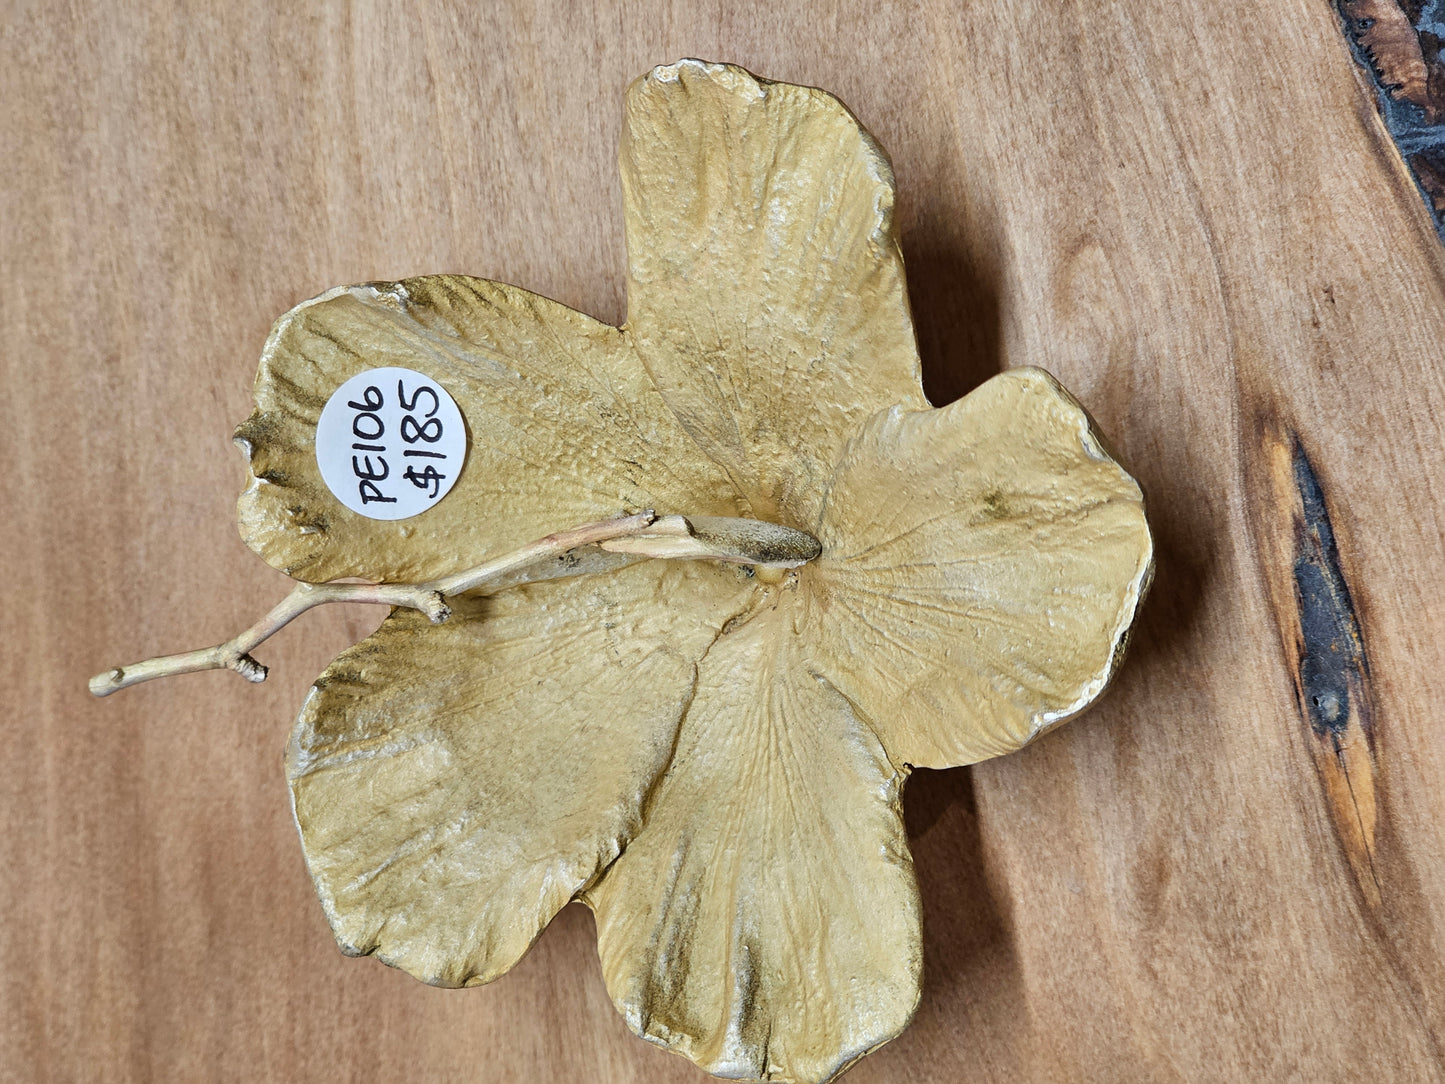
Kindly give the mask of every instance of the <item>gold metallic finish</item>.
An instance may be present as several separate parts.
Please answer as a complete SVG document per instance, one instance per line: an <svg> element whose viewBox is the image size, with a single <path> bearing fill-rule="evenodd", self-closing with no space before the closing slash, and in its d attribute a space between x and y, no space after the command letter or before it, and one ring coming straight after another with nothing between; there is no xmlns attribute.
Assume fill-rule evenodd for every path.
<svg viewBox="0 0 1445 1084"><path fill-rule="evenodd" d="M457 572L560 527L653 508L658 520L562 575L455 601L444 625L400 609L323 673L299 718L287 762L305 856L338 942L442 986L490 981L512 966L559 908L578 898L595 909L606 987L631 1028L719 1075L822 1082L904 1029L920 997L919 902L902 821L901 792L912 765L955 766L1010 752L1086 708L1113 675L1153 565L1140 488L1106 453L1081 406L1039 369L1010 369L943 410L924 400L892 209L893 177L885 155L842 105L822 91L762 81L737 68L686 61L649 73L629 90L621 155L629 258L629 321L618 330L511 286L454 276L335 289L280 319L262 357L255 414L239 430L254 476L239 505L243 537L269 562L304 580L426 581ZM413 521L375 522L346 511L319 479L311 439L327 395L352 374L386 364L418 369L446 386L468 421L471 450L451 495Z"/></svg>

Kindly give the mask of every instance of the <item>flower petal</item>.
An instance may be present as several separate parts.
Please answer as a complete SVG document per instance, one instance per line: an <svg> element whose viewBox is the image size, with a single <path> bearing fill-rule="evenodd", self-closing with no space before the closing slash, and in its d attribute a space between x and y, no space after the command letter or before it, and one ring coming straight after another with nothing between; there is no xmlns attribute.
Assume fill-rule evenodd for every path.
<svg viewBox="0 0 1445 1084"><path fill-rule="evenodd" d="M488 599L461 598L452 620L434 628L413 611L396 611L373 636L340 655L319 679L299 718L286 758L297 820L310 872L338 942L349 954L373 954L431 984L453 986L491 981L514 965L551 917L613 860L639 823L642 802L672 752L678 720L692 696L696 661L754 587L738 571L700 563L646 562L603 575L523 586Z"/></svg>
<svg viewBox="0 0 1445 1084"><path fill-rule="evenodd" d="M888 157L838 100L817 89L761 81L739 68L690 60L653 70L629 89L621 154L629 264L629 332L663 395L707 453L726 468L761 519L783 515L805 529L813 522L818 496L845 439L874 412L901 401L924 407L916 348L893 217L894 185Z"/></svg>
<svg viewBox="0 0 1445 1084"><path fill-rule="evenodd" d="M320 581L346 576L417 582L455 571L554 531L648 506L663 512L734 514L738 501L720 468L705 458L680 428L620 332L535 294L493 282L452 275L340 288L297 307L278 321L265 348L256 382L257 410L236 432L249 453L253 479L239 501L241 534L265 560L296 578ZM373 520L351 512L331 494L320 475L313 449L316 424L329 395L351 375L384 365L417 369L442 385L454 397L468 425L470 445L462 472L448 496L416 518L398 521Z"/></svg>
<svg viewBox="0 0 1445 1084"><path fill-rule="evenodd" d="M814 647L816 664L878 727L891 755L914 766L940 767L970 763L1009 752L1086 708L1111 679L1152 571L1152 544L1138 484L1104 451L1085 411L1048 374L1034 368L1005 371L948 408L913 412L897 409L881 413L846 450L831 489L819 536L825 551L807 584L808 615L802 637Z"/></svg>
<svg viewBox="0 0 1445 1084"><path fill-rule="evenodd" d="M699 668L698 690L682 726L673 763L647 807L643 829L600 883L583 898L595 908L604 977L612 998L634 1032L686 1055L709 1072L729 1077L824 1081L906 1027L918 1000L921 962L918 897L901 817L902 772L891 764L875 735L834 688L808 673L790 657L790 600L721 638Z"/></svg>

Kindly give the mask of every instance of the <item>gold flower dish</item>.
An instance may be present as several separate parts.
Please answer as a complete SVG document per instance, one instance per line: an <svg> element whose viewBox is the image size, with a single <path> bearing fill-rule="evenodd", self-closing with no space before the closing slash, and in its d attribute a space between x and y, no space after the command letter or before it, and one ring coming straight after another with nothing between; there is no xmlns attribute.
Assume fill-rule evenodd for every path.
<svg viewBox="0 0 1445 1084"><path fill-rule="evenodd" d="M594 910L606 988L632 1030L723 1077L822 1082L902 1031L920 999L920 909L900 801L911 768L964 765L1011 752L1087 708L1114 675L1153 565L1140 487L1107 453L1086 412L1043 370L1011 368L942 410L925 401L893 215L894 185L887 156L840 102L820 90L759 80L739 68L689 60L650 72L628 90L621 158L628 256L628 321L617 329L514 286L450 275L337 288L281 317L262 354L254 414L236 431L253 473L238 507L245 542L301 586L254 628L220 647L104 672L91 683L100 695L161 674L228 666L257 681L266 672L248 652L278 627L319 601L366 601L396 606L375 634L341 654L316 681L291 737L286 766L307 863L338 943L444 987L487 983L511 969L558 910L577 899ZM319 470L316 432L323 408L348 379L387 366L420 374L452 397L466 423L465 459L447 494L413 518L385 520L343 504Z"/></svg>

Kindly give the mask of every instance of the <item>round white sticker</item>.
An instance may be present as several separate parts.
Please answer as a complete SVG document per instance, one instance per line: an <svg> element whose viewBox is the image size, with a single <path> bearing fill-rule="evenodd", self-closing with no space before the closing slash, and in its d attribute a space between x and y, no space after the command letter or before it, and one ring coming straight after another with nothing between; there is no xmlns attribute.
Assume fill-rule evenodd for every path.
<svg viewBox="0 0 1445 1084"><path fill-rule="evenodd" d="M320 473L330 490L348 509L374 520L401 520L420 514L441 500L452 487L463 466L467 441L462 415L448 392L427 376L406 368L387 367L368 370L347 380L329 398L317 425L315 448Z"/></svg>

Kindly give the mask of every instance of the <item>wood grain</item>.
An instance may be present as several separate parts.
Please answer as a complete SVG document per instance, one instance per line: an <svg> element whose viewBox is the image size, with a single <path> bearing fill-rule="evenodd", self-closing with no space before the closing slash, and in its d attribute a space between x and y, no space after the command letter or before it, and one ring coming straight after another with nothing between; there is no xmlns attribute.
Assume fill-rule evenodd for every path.
<svg viewBox="0 0 1445 1084"><path fill-rule="evenodd" d="M457 270L519 283L610 321L621 319L623 248L615 155L623 87L653 64L697 54L839 93L893 154L916 319L934 399L947 401L1009 363L1047 366L1088 405L1148 494L1161 546L1158 580L1119 684L1093 713L1018 755L968 770L917 774L908 791L910 825L925 902L926 994L913 1029L855 1069L849 1080L1445 1080L1445 544L1442 540L1445 290L1433 226L1359 79L1329 0L1290 0L1252 10L1149 0L851 5L712 4L312 5L127 2L10 7L0 54L0 316L6 381L0 403L1 688L11 713L0 779L0 1075L29 1080L701 1080L696 1069L629 1036L602 989L588 913L568 908L514 973L482 990L443 992L335 950L301 863L280 766L283 741L310 679L377 615L319 613L266 645L267 685L209 673L91 700L85 677L116 660L220 641L284 594L285 582L243 549L232 522L242 463L229 446L271 320L333 284ZM1366 661L1369 740L1335 771L1303 695L1298 560L1310 556L1309 502L1328 516L1333 568ZM1339 775L1370 780L1375 818L1370 849L1340 829Z"/></svg>

